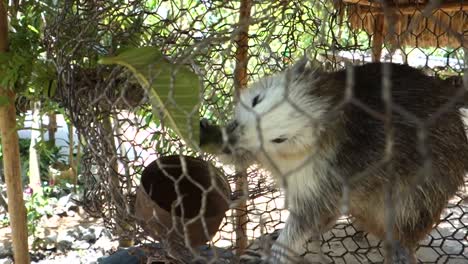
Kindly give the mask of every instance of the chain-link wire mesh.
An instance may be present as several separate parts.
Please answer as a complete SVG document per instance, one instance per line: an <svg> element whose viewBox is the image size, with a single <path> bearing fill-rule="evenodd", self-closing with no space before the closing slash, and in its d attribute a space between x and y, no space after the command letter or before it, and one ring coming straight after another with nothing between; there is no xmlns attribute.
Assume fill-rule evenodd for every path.
<svg viewBox="0 0 468 264"><path fill-rule="evenodd" d="M335 1L139 1L77 1L62 2L54 22L46 28L46 41L59 75L58 99L66 109L86 148L81 165L85 191L83 203L89 213L103 218L106 226L120 238L140 242L156 239L165 247L149 248L147 254L150 260L169 260L176 263L185 263L197 257L203 262L257 262L270 253L271 237L276 238L289 215L281 186L285 180L275 181L269 169L259 166L249 167L245 174L221 163L214 157L192 150L156 116L147 93L123 67L113 67L96 64L97 58L117 53L123 47L156 45L172 63L190 65L200 77L202 84L200 115L223 126L231 119L235 95L234 87L241 87L237 70L245 68L250 83L264 76L283 71L306 54L325 71L337 71L346 67L346 86L332 88L344 92L354 81L352 66L375 60L406 63L442 80L453 101L462 101L468 83L466 79L467 60L468 4L463 1L382 1L353 0ZM154 161L169 155L198 156L215 164L229 184L231 191L225 198L230 207L214 235L203 232L212 248L209 254L198 247L187 246L187 235L171 236L168 229L155 237L142 230L135 218L135 204L143 170ZM418 245L417 256L422 263L468 263L468 208L466 187L450 199L437 225ZM365 232L370 226L356 227L353 216L342 216L321 238L322 257L336 263L381 263L385 257L384 242ZM391 125L385 112L377 113L364 101L357 100L351 92L347 92L333 113L343 111L349 103L376 115L375 119ZM167 193L168 210L190 210L191 202L185 201L181 192L176 190L174 200ZM410 119L421 128L415 131L424 138L425 120L417 117L420 113L408 113L400 109L397 114L401 119ZM392 68L384 68L381 81L384 92L404 83L391 83ZM314 107L305 109L287 95L282 102L293 106L298 113L313 116ZM240 36L248 24L247 57L239 56ZM349 204L351 183L339 181L343 205ZM315 244L312 238L304 248L303 257L317 260ZM432 105L426 105L440 115L454 110L452 103ZM198 186L201 197L208 197L213 188L221 194L219 186L211 181L211 185ZM431 166L423 167L436 157L424 154L420 175L431 174ZM191 180L190 164L181 156L183 178ZM198 217L205 215L207 208L202 202L191 216ZM357 160L355 173L372 169L360 167L359 157L351 157ZM382 104L393 110L391 97L384 97ZM413 136L419 151L424 152L424 142ZM241 258L213 250L213 248L236 252ZM391 142L390 134L380 135L382 141ZM453 151L464 149L465 141L460 146L450 145ZM466 159L468 153L457 153L459 160ZM181 184L177 179L170 178L175 187ZM386 212L396 212L390 206ZM410 90L424 87L405 87ZM439 197L445 204L445 195ZM402 160L415 158L402 156ZM211 178L216 174L210 169ZM393 171L406 169L397 167ZM243 12L244 19L238 19Z"/></svg>

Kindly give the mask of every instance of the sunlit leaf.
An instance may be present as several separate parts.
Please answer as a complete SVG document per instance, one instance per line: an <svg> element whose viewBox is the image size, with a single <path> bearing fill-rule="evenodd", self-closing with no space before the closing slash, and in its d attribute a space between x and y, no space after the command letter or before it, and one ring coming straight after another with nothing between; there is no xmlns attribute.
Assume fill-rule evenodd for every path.
<svg viewBox="0 0 468 264"><path fill-rule="evenodd" d="M185 66L172 64L165 59L159 49L155 47L143 47L141 48L130 48L113 57L102 58L99 62L103 64L115 64L122 65L131 70L141 85L149 92L151 101L153 105L153 114L154 118L162 117L164 124L168 125L175 133L193 147L197 145L194 143L199 141L199 115L198 110L200 99L200 92L198 76Z"/></svg>
<svg viewBox="0 0 468 264"><path fill-rule="evenodd" d="M32 31L38 34L39 34L39 32L34 26L30 25L26 26Z"/></svg>

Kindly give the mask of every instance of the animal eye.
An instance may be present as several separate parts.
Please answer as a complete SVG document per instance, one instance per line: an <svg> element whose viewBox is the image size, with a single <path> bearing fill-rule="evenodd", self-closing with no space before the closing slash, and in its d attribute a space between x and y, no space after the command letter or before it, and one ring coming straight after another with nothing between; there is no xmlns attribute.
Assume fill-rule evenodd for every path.
<svg viewBox="0 0 468 264"><path fill-rule="evenodd" d="M254 97L252 103L252 107L254 107L259 103L260 103L262 99L261 100L260 95L258 95Z"/></svg>
<svg viewBox="0 0 468 264"><path fill-rule="evenodd" d="M279 138L278 138L271 140L271 142L276 143L281 143L287 140L287 138L281 137Z"/></svg>

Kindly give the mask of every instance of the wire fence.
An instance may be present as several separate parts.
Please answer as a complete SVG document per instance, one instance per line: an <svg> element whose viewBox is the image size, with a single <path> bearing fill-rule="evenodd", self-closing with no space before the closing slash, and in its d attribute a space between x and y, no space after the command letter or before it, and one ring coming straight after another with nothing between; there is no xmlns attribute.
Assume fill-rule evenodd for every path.
<svg viewBox="0 0 468 264"><path fill-rule="evenodd" d="M54 23L47 26L45 33L48 49L59 74L57 99L66 109L84 144L81 175L86 190L82 202L90 214L103 218L106 226L122 241L144 242L157 241L162 247L148 248L147 259L186 264L195 259L205 263L259 263L271 254L271 245L285 225L286 219L295 219L298 208L286 201L282 187L298 184L286 177L274 177L283 165L293 164L295 157L288 163L251 166L245 171L225 165L214 156L192 150L156 116L147 93L125 68L95 64L97 58L118 52L121 47L155 45L173 62L188 65L199 75L202 85L200 115L223 127L236 117L232 114L237 103L237 110L254 106L241 106L256 91L286 84L288 80L274 79L237 91L246 82L250 84L266 76L284 71L306 54L321 70L316 73L327 77L308 84L330 87L328 91L318 91L320 97L335 93L333 111L318 124L315 118L322 109L289 95L282 97L264 113L248 117L258 121L250 142L255 138L260 142L278 128L286 135L314 127L310 136L319 139L314 147L325 147L339 151L344 163L355 165L350 176L335 181L325 189L339 196L322 203L340 209L349 212L355 207L389 206L377 212L400 217L420 212L420 219L439 220L437 209L443 203L440 221L418 244L416 254L421 263L468 263L468 211L467 176L461 176L468 153L466 138L459 134L458 103L463 101L464 90L468 90L467 60L468 5L462 1L330 1L87 1L71 0L63 2ZM293 246L301 260L327 260L336 263L382 263L387 248L381 238L391 233L405 241L404 233L379 231L372 221L365 222L353 215L341 215L329 230L301 240L307 245ZM360 65L373 60L410 64L428 76L427 89L444 88L444 99L419 90L426 87L408 87L410 73L378 66L366 75L376 74L383 91L361 93L356 87L354 93L347 89L355 83L363 84L353 65ZM346 111L355 111L352 117L362 129L380 127L361 132L358 126L354 136L342 126L327 128ZM393 186L396 194L422 191L420 202L390 204L384 201ZM301 206L316 221L322 209L311 200ZM311 125L298 129L294 116L306 115ZM345 136L359 141L343 149L337 147ZM298 170L324 161L312 155ZM304 149L286 149L287 154L310 156ZM265 142L259 148L261 153L276 155ZM357 215L364 219L382 219L382 215ZM386 152L389 141L395 143L396 153ZM391 159L395 167L391 169L385 161L394 154L401 156ZM302 181L315 180L312 169L304 177ZM214 167L192 160L188 156L209 161ZM382 184L379 172L389 176L387 184ZM245 69L248 80L240 80L240 69ZM404 173L421 176L407 176L419 182L400 178ZM320 130L335 131L319 138ZM393 96L384 96L392 89L400 93ZM342 75L326 75L346 68ZM297 142L309 143L309 139L295 138ZM297 188L301 191L313 193L317 190ZM246 50L246 56L238 56L241 48ZM456 183L460 188L456 196L453 187ZM426 145L428 137L436 146ZM151 207L151 201L157 202L158 208ZM430 223L414 223L431 227ZM443 126L444 121L456 124ZM322 252L317 251L317 239ZM312 188L310 183L298 181ZM291 143L289 148L299 148ZM199 247L207 242L209 247ZM243 11L244 19L238 20Z"/></svg>

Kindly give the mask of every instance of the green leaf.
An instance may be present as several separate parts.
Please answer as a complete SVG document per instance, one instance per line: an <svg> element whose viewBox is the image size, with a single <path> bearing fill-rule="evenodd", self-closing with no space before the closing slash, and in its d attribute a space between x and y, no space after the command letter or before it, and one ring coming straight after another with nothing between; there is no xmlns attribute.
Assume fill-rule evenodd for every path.
<svg viewBox="0 0 468 264"><path fill-rule="evenodd" d="M56 92L57 86L56 78L57 74L55 69L51 63L43 60L38 60L34 62L32 74L31 79L31 87L34 87L34 89L38 89L42 94L48 97L53 98Z"/></svg>
<svg viewBox="0 0 468 264"><path fill-rule="evenodd" d="M39 32L35 27L31 25L27 25L28 28L32 31L38 34L39 34Z"/></svg>
<svg viewBox="0 0 468 264"><path fill-rule="evenodd" d="M170 63L163 56L159 49L155 47L142 47L140 48L129 48L114 57L110 57L102 58L98 63L105 64L116 64L124 66L131 71L142 86L148 91L153 107L153 117L157 118L163 115L162 120L167 125L180 137L192 147L196 147L199 140L200 127L199 118L200 89L198 76L187 67Z"/></svg>

